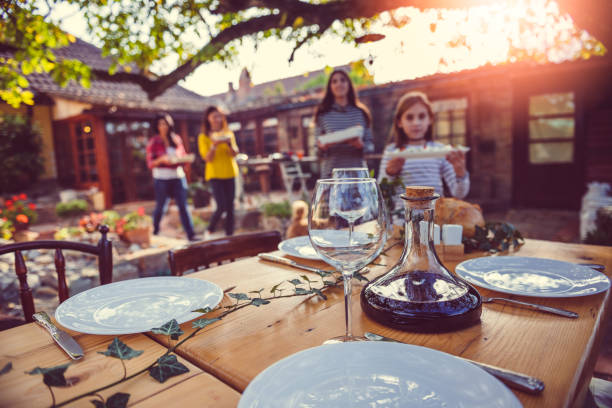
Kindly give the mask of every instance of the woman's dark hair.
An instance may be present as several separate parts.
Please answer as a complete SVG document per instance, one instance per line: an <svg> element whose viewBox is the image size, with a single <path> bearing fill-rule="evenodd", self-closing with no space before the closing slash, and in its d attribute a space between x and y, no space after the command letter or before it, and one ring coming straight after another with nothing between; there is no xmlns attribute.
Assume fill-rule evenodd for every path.
<svg viewBox="0 0 612 408"><path fill-rule="evenodd" d="M419 103L425 106L425 107L433 124L434 116L432 105L426 94L416 91L405 93L399 100L394 114L392 127L389 139L389 143L395 143L395 146L400 148L408 143L408 137L399 124L400 119L404 112L413 106ZM432 125L430 125L425 134L425 141L432 141L433 139Z"/></svg>
<svg viewBox="0 0 612 408"><path fill-rule="evenodd" d="M358 108L364 115L366 126L370 126L371 122L371 115L368 108L358 100L351 80L349 76L345 71L337 69L332 72L328 79L324 96L322 100L316 108L314 118L315 125L321 115L330 111L335 100L331 88L331 82L334 75L339 74L345 77L349 85L348 93L347 96L349 104Z"/></svg>
<svg viewBox="0 0 612 408"><path fill-rule="evenodd" d="M164 112L164 113L157 114L154 120L154 131L158 133L158 126L159 120L164 120L167 124L169 128L168 131L168 142L170 146L176 148L176 144L173 139L175 132L174 122L172 118L169 114Z"/></svg>
<svg viewBox="0 0 612 408"><path fill-rule="evenodd" d="M218 112L224 115L223 124L223 130L227 129L227 123L226 114L222 109L217 106L211 105L204 112L203 129L203 133L208 136L210 135L211 129L211 125L208 119L209 115L214 112Z"/></svg>

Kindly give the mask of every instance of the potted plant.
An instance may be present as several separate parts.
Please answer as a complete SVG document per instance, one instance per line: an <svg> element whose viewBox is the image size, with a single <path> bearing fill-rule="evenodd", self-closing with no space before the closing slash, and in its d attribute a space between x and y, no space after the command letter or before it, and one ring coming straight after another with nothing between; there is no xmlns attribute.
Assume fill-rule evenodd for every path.
<svg viewBox="0 0 612 408"><path fill-rule="evenodd" d="M143 207L139 207L136 211L130 212L115 222L115 229L120 238L125 241L131 243L135 243L142 246L149 246L152 229L152 218L146 214Z"/></svg>
<svg viewBox="0 0 612 408"><path fill-rule="evenodd" d="M0 210L0 217L3 223L3 229L8 237L8 232L10 232L14 241L29 241L38 238L38 233L29 230L29 226L35 222L37 218L36 206L33 202L28 202L27 194L19 194L5 200L4 205Z"/></svg>
<svg viewBox="0 0 612 408"><path fill-rule="evenodd" d="M212 195L208 188L208 186L200 181L196 181L189 184L188 190L188 194L191 199L193 204L195 208L199 208L209 206Z"/></svg>
<svg viewBox="0 0 612 408"><path fill-rule="evenodd" d="M262 227L267 230L276 230L281 232L284 237L292 213L291 208L291 203L287 200L280 202L272 202L264 203L261 207L261 211L263 215L262 222Z"/></svg>

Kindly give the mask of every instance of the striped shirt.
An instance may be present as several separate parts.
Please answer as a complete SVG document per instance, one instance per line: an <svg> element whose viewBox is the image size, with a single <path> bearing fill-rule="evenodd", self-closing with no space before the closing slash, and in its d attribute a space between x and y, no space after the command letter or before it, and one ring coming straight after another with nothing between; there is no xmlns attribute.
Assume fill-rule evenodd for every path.
<svg viewBox="0 0 612 408"><path fill-rule="evenodd" d="M343 107L336 103L333 103L331 110L319 116L315 128L315 137L317 138L324 134L339 131L354 126L362 126L365 130L362 139L363 149L358 149L345 143L340 143L330 147L325 151L319 151L318 154L321 159L321 178L330 178L333 168L362 167L367 167L363 157L364 153L370 153L374 152L374 145L372 132L370 127L366 123L366 118L363 112L355 106L349 105Z"/></svg>
<svg viewBox="0 0 612 408"><path fill-rule="evenodd" d="M391 176L387 175L386 170L387 165L391 159L389 153L400 150L392 143L385 148L381 161L378 178L379 182L385 177L390 181L399 176L406 186L411 185L421 185L434 187L435 192L443 196L444 192L443 182L445 183L451 195L462 200L468 194L470 187L470 180L467 171L464 177L458 178L452 165L444 158L430 158L405 160L402 170L397 176ZM403 208L403 201L397 196L394 200L396 210ZM426 148L437 147L443 147L441 143L427 141Z"/></svg>

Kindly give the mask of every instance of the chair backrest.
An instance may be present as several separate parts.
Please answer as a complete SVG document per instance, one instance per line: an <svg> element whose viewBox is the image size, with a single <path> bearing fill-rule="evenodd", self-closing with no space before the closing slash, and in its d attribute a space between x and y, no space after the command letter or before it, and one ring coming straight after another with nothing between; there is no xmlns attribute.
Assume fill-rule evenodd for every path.
<svg viewBox="0 0 612 408"><path fill-rule="evenodd" d="M276 231L261 232L244 234L221 238L214 240L197 242L180 248L174 249L169 251L168 258L172 275L177 276L182 276L185 271L207 268L214 263L220 264L222 262L228 260L233 261L239 258L257 255L262 252L267 252L276 250L281 240L281 233Z"/></svg>
<svg viewBox="0 0 612 408"><path fill-rule="evenodd" d="M65 259L62 250L72 250L92 254L98 256L98 266L99 270L100 284L107 284L112 282L112 242L107 239L108 227L104 225L98 229L101 233L101 237L97 245L92 245L78 242L49 240L43 240L14 243L0 246L0 255L11 253L15 253L15 269L19 284L19 291L24 317L26 322L34 322L32 316L35 312L33 296L32 291L27 282L27 267L22 252L37 249L55 249L55 255L54 259L57 274L59 302L61 303L69 297L69 292L66 281L65 272Z"/></svg>

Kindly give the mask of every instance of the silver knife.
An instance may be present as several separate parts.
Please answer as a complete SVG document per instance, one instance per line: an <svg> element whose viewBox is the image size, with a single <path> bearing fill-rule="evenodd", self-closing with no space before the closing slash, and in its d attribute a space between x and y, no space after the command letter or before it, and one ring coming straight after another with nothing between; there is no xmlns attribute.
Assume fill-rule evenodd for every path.
<svg viewBox="0 0 612 408"><path fill-rule="evenodd" d="M457 356L456 357L473 364L483 369L500 380L509 387L531 394L539 394L544 390L545 386L544 382L538 378L529 376L524 374L478 362ZM364 333L364 335L367 339L375 341L383 341L403 343L397 340L369 332Z"/></svg>
<svg viewBox="0 0 612 408"><path fill-rule="evenodd" d="M261 253L257 255L261 259L290 266L291 266L312 272L317 273L323 272L327 273L331 273L331 271L327 271L317 268L301 264L289 259L265 253Z"/></svg>
<svg viewBox="0 0 612 408"><path fill-rule="evenodd" d="M54 325L46 312L38 312L33 315L34 320L48 331L59 346L73 359L78 360L84 356L83 350L75 340L67 333L61 330Z"/></svg>

